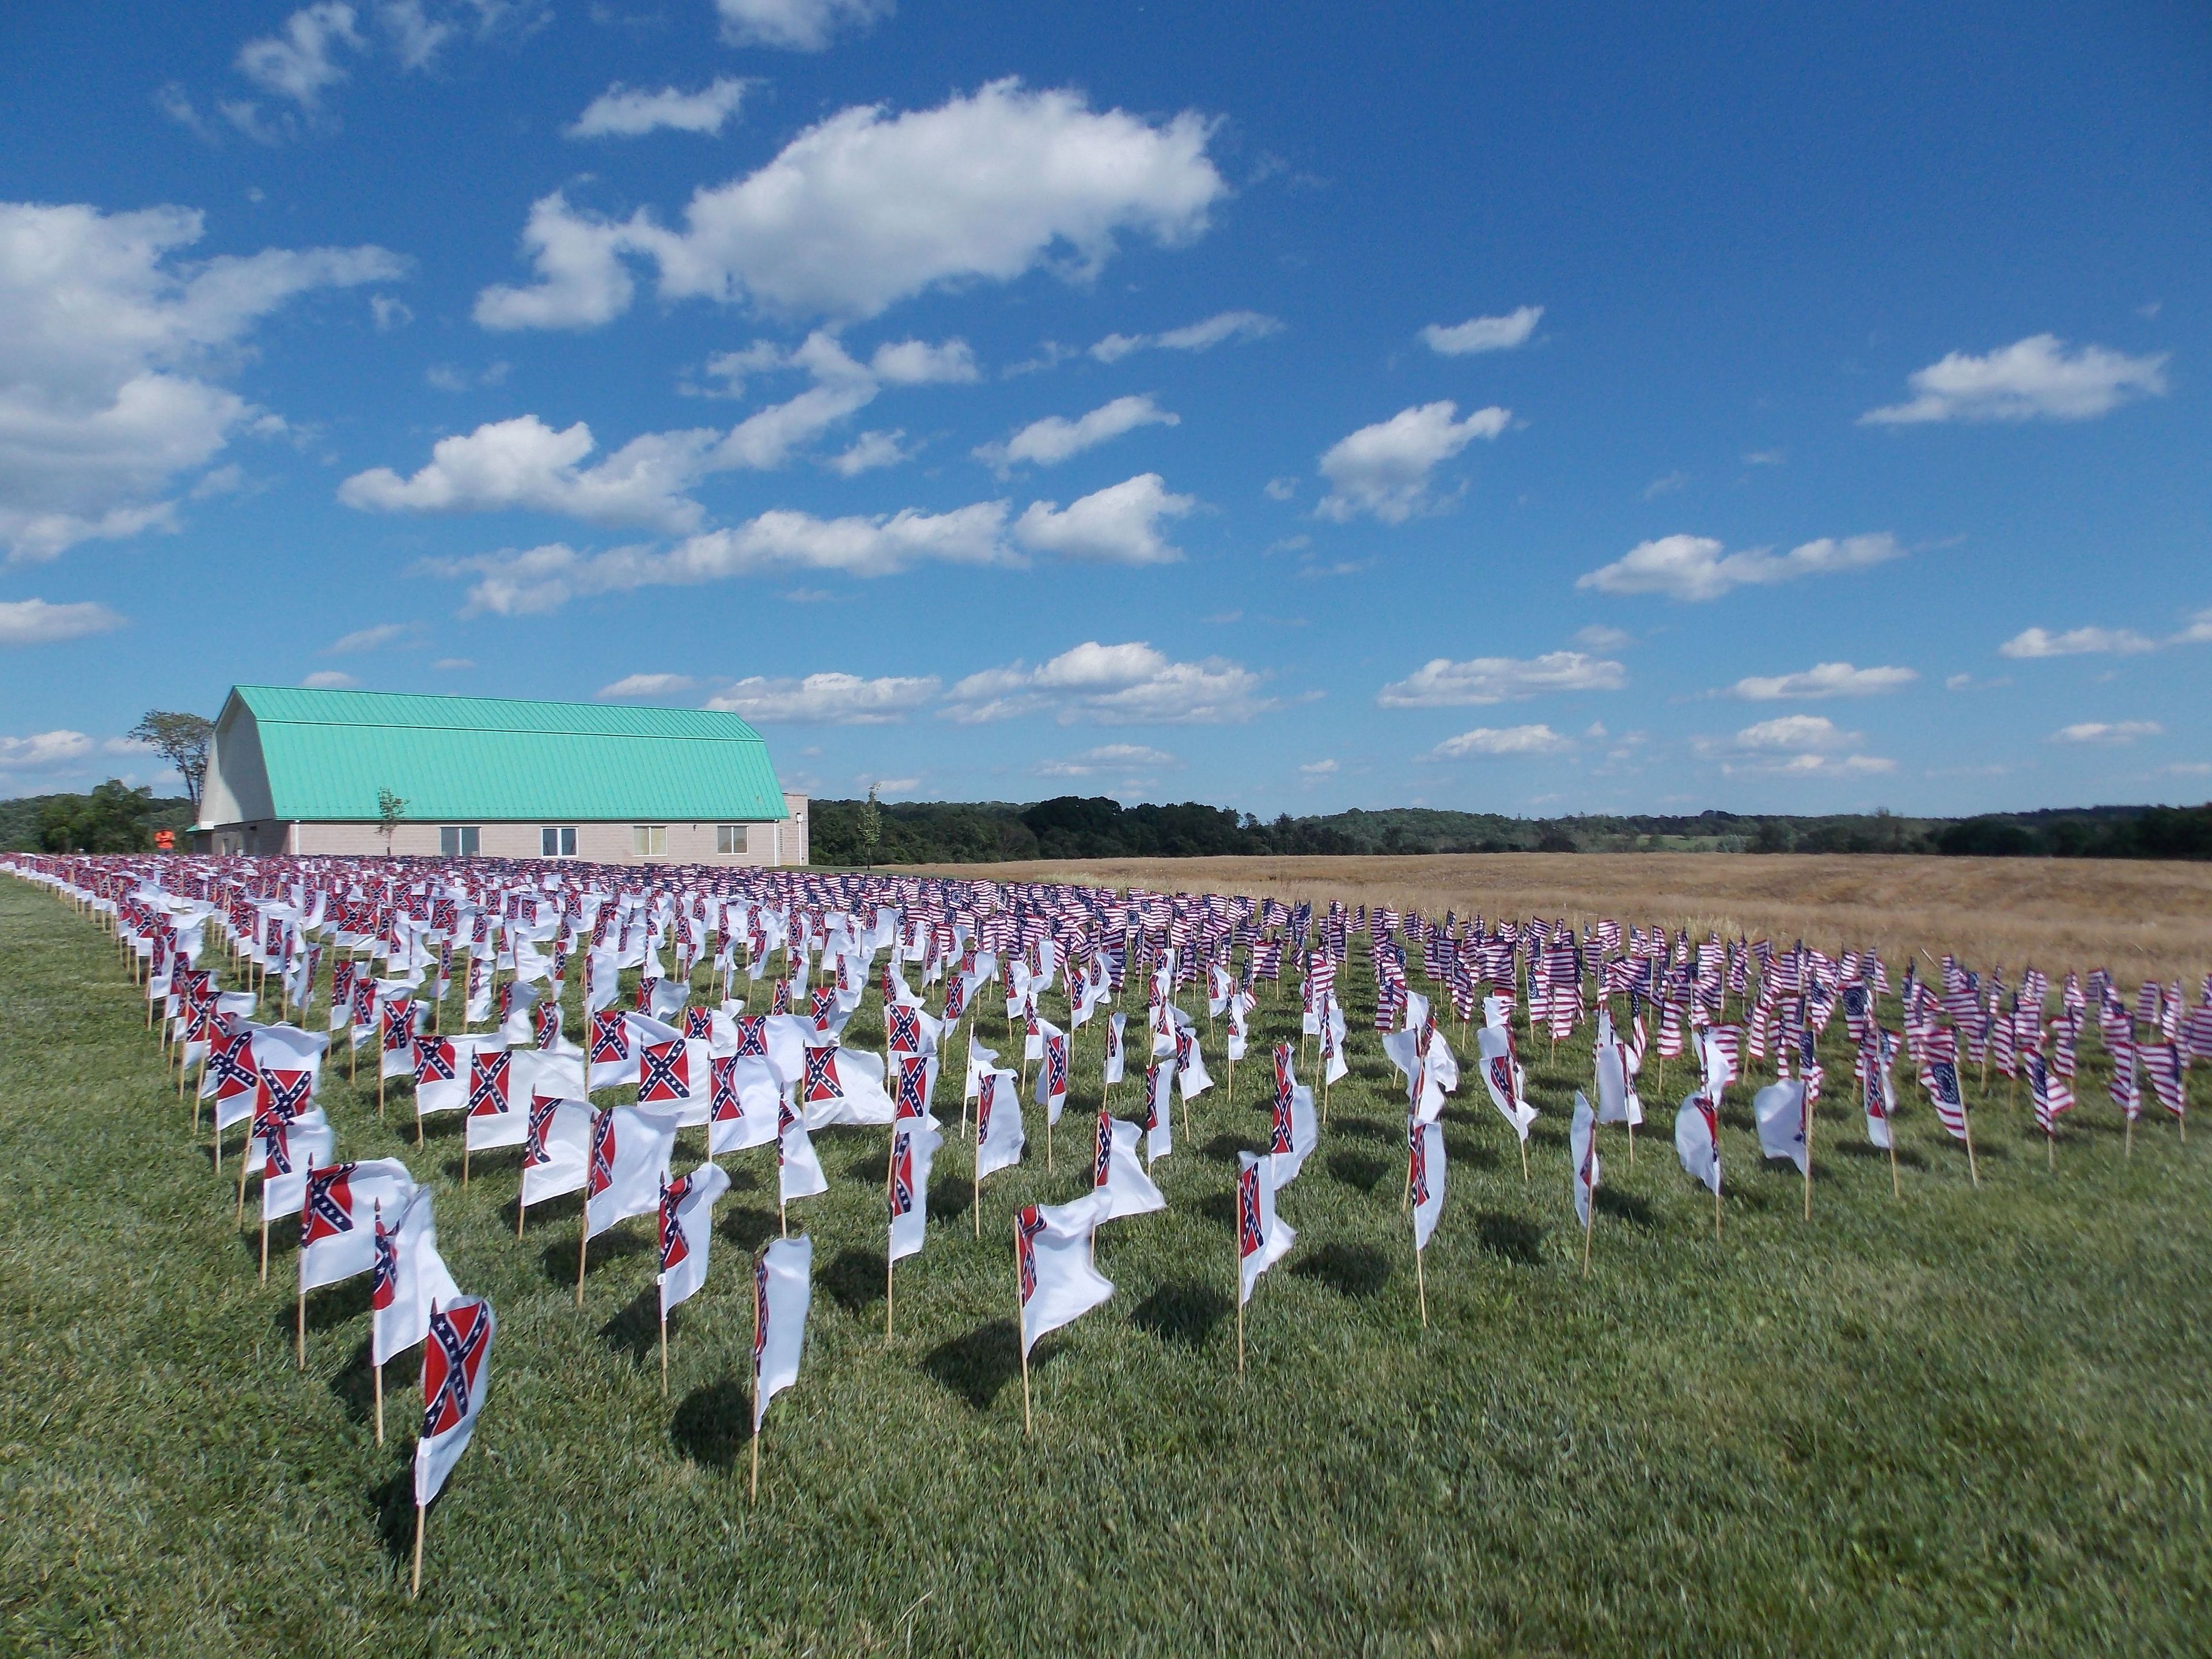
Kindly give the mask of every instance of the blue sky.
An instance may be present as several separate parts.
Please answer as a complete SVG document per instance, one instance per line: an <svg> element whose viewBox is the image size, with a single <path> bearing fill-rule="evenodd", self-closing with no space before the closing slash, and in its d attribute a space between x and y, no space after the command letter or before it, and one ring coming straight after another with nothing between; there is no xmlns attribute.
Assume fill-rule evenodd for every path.
<svg viewBox="0 0 2212 1659"><path fill-rule="evenodd" d="M118 738L146 707L215 708L234 680L716 705L757 721L790 785L824 794L1206 799L1269 815L1413 803L1498 811L1966 811L2212 796L2212 434L2202 367L2212 354L2212 21L2197 7L1097 7L828 0L325 0L306 7L93 4L11 9L0 46L0 793L157 775Z"/></svg>

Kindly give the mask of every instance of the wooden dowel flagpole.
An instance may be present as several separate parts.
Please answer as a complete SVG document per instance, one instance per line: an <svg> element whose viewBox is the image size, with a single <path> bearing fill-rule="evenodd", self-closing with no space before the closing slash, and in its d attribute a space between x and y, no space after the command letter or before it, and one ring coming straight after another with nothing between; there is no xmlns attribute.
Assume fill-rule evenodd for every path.
<svg viewBox="0 0 2212 1659"><path fill-rule="evenodd" d="M1417 1289L1421 1321L1424 1328L1427 1328L1428 1323L1425 1305L1425 1276L1423 1267L1423 1251L1417 1243L1416 1248Z"/></svg>
<svg viewBox="0 0 2212 1659"><path fill-rule="evenodd" d="M381 1363L373 1362L375 1444L381 1446L384 1443L384 1412Z"/></svg>
<svg viewBox="0 0 2212 1659"><path fill-rule="evenodd" d="M668 1322L665 1305L660 1310L659 1322L661 1395L665 1400L668 1394Z"/></svg>
<svg viewBox="0 0 2212 1659"><path fill-rule="evenodd" d="M890 1255L887 1243L886 1267L886 1296L885 1341L888 1346L893 1336L893 1299L895 1269L895 1259Z"/></svg>
<svg viewBox="0 0 2212 1659"><path fill-rule="evenodd" d="M580 1309L583 1306L584 1285L589 1235L587 1193L583 1208L580 1214L580 1242L576 1293L576 1306Z"/></svg>
<svg viewBox="0 0 2212 1659"><path fill-rule="evenodd" d="M1813 1152L1816 1115L1816 1103L1808 1095L1805 1103L1805 1159L1803 1184L1804 1194L1803 1218L1809 1223L1811 1211Z"/></svg>
<svg viewBox="0 0 2212 1659"><path fill-rule="evenodd" d="M416 1522L410 1581L410 1600L418 1598L421 1583L426 1506L419 1503L416 1506Z"/></svg>
<svg viewBox="0 0 2212 1659"><path fill-rule="evenodd" d="M1028 1347L1024 1325L1025 1312L1022 1297L1020 1251L1018 1244L1015 1260L1015 1271L1017 1284L1017 1309L1016 1335L1021 1359L1025 1438L1033 1437L1033 1430Z"/></svg>
<svg viewBox="0 0 2212 1659"><path fill-rule="evenodd" d="M1589 1194L1586 1206L1584 1229L1585 1237L1582 1267L1582 1278L1588 1279L1589 1270L1591 1238L1594 1229L1595 1201L1595 1192L1593 1188Z"/></svg>
<svg viewBox="0 0 2212 1659"><path fill-rule="evenodd" d="M295 1333L295 1369L304 1371L304 1364L306 1290L302 1288L297 1292Z"/></svg>

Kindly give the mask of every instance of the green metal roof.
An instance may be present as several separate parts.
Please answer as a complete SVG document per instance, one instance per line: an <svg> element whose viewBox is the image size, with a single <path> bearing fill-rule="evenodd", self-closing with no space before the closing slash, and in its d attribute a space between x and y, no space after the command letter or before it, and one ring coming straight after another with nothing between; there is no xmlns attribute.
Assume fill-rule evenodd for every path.
<svg viewBox="0 0 2212 1659"><path fill-rule="evenodd" d="M407 821L775 820L787 816L765 742L738 715L700 710L243 685L232 690L257 725L276 818L289 820L375 820L380 790L388 788L404 799Z"/></svg>

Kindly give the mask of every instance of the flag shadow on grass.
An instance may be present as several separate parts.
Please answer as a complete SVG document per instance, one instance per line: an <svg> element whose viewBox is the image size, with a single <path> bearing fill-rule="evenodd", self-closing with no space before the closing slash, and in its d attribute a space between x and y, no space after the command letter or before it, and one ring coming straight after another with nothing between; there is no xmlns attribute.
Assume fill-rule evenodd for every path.
<svg viewBox="0 0 2212 1659"><path fill-rule="evenodd" d="M1226 1293L1218 1287L1196 1280L1178 1280L1162 1285L1131 1312L1131 1320L1138 1328L1161 1340L1193 1348L1203 1347L1217 1324L1231 1312L1233 1305Z"/></svg>
<svg viewBox="0 0 2212 1659"><path fill-rule="evenodd" d="M349 1279L312 1291L307 1297L306 1327L310 1334L328 1331L369 1313L372 1288L371 1275L359 1273ZM287 1297L272 1314L272 1323L289 1346L295 1339L297 1316L295 1297Z"/></svg>
<svg viewBox="0 0 2212 1659"><path fill-rule="evenodd" d="M617 1354L627 1354L634 1364L642 1366L655 1349L659 1340L659 1292L657 1285L647 1287L600 1328L599 1336Z"/></svg>
<svg viewBox="0 0 2212 1659"><path fill-rule="evenodd" d="M1340 1182L1364 1192L1372 1192L1389 1171L1390 1165L1383 1159L1348 1152L1339 1151L1331 1154L1326 1165L1330 1175Z"/></svg>
<svg viewBox="0 0 2212 1659"><path fill-rule="evenodd" d="M956 1176L945 1176L933 1181L927 1194L928 1215L933 1218L951 1219L966 1214L975 1198L971 1180Z"/></svg>
<svg viewBox="0 0 2212 1659"><path fill-rule="evenodd" d="M1386 1253L1371 1246L1333 1243L1319 1248L1291 1265L1289 1271L1297 1277L1318 1281L1349 1298L1364 1299L1377 1293L1391 1277L1392 1265Z"/></svg>
<svg viewBox="0 0 2212 1659"><path fill-rule="evenodd" d="M586 1269L648 1251L653 1242L646 1231L653 1226L651 1214L642 1218L630 1218L609 1232L602 1232L590 1242ZM549 1283L573 1288L577 1278L577 1251L573 1239L555 1239L541 1254L541 1268Z"/></svg>
<svg viewBox="0 0 2212 1659"><path fill-rule="evenodd" d="M752 1438L752 1395L734 1379L726 1378L691 1391L678 1404L670 1424L670 1438L679 1452L694 1462L726 1473L734 1467L742 1450Z"/></svg>
<svg viewBox="0 0 2212 1659"><path fill-rule="evenodd" d="M404 1571L410 1559L416 1525L411 1439L407 1461L386 1479L364 1493L385 1553L396 1569Z"/></svg>
<svg viewBox="0 0 2212 1659"><path fill-rule="evenodd" d="M1022 1364L1017 1328L1012 1320L993 1321L939 1346L923 1358L920 1366L925 1374L979 1412L989 1410L1004 1388L1021 1376ZM1040 1341L1030 1354L1030 1370L1040 1370L1060 1350L1061 1344L1048 1340Z"/></svg>
<svg viewBox="0 0 2212 1659"><path fill-rule="evenodd" d="M523 1147L515 1146L479 1150L469 1154L465 1160L459 1155L447 1158L441 1167L444 1176L458 1187L465 1164L472 1180L482 1179L488 1176L519 1175L522 1166Z"/></svg>
<svg viewBox="0 0 2212 1659"><path fill-rule="evenodd" d="M552 1227L562 1223L573 1224L581 1212L584 1195L579 1191L541 1200L528 1206L524 1217L525 1230L534 1231ZM502 1206L502 1210L512 1206Z"/></svg>
<svg viewBox="0 0 2212 1659"><path fill-rule="evenodd" d="M1525 1216L1491 1211L1480 1212L1475 1219L1475 1238L1481 1248L1503 1259L1518 1265L1534 1267L1541 1264L1544 1227Z"/></svg>
<svg viewBox="0 0 2212 1659"><path fill-rule="evenodd" d="M780 1234L776 1212L748 1207L736 1207L724 1212L717 1225L717 1231L730 1243L750 1255L757 1250L761 1244Z"/></svg>
<svg viewBox="0 0 2212 1659"><path fill-rule="evenodd" d="M1222 1133L1215 1136L1199 1149L1202 1156L1224 1164L1235 1165L1241 1152L1249 1149L1245 1141L1234 1134Z"/></svg>
<svg viewBox="0 0 2212 1659"><path fill-rule="evenodd" d="M1401 1126L1396 1129L1362 1118L1347 1115L1340 1122L1332 1125L1331 1133L1334 1136L1378 1142L1386 1146L1395 1144L1403 1152L1407 1133Z"/></svg>
<svg viewBox="0 0 2212 1659"><path fill-rule="evenodd" d="M368 1425L374 1419L374 1387L372 1344L365 1340L356 1347L344 1366L330 1378L329 1389L349 1419L357 1425ZM386 1363L384 1376L387 1437L392 1433L395 1425L404 1426L419 1407L422 1347L419 1344Z"/></svg>
<svg viewBox="0 0 2212 1659"><path fill-rule="evenodd" d="M844 1249L819 1275L819 1281L829 1295L843 1309L856 1315L864 1312L872 1303L884 1299L887 1253L855 1248Z"/></svg>
<svg viewBox="0 0 2212 1659"><path fill-rule="evenodd" d="M1639 1194L1617 1188L1601 1184L1596 1190L1595 1200L1597 1210L1633 1225L1648 1230L1659 1226L1659 1218L1648 1200Z"/></svg>
<svg viewBox="0 0 2212 1659"><path fill-rule="evenodd" d="M1501 1167L1504 1161L1500 1153L1489 1140L1461 1136L1447 1136L1445 1139L1446 1153L1450 1163L1486 1170L1495 1170ZM1447 1113L1444 1116L1448 1119L1453 1115Z"/></svg>

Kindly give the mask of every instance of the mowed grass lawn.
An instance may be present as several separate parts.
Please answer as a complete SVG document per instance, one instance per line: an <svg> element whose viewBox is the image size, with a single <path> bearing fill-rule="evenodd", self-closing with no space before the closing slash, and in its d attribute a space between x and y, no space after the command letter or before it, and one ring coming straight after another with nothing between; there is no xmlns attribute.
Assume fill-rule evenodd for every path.
<svg viewBox="0 0 2212 1659"><path fill-rule="evenodd" d="M415 1363L393 1368L387 1444L370 1427L365 1280L317 1295L304 1376L291 1364L293 1249L282 1239L267 1286L162 1068L110 941L60 901L9 880L0 901L0 1650L33 1654L805 1653L2203 1652L2208 1644L2211 1123L2185 1150L2167 1122L2141 1124L2129 1161L2095 1054L2051 1174L2027 1109L1977 1102L1980 1190L1913 1088L1902 1124L1902 1202L1854 1110L1836 1103L1820 1119L1812 1224L1794 1169L1759 1165L1745 1091L1726 1115L1726 1232L1678 1166L1656 1099L1633 1167L1611 1130L1589 1278L1582 1279L1564 1141L1573 1088L1589 1084L1587 1039L1529 1057L1540 1105L1532 1185L1472 1074L1448 1114L1449 1200L1425 1270L1431 1328L1416 1312L1396 1079L1364 1031L1319 1151L1280 1205L1299 1239L1249 1310L1249 1373L1237 1376L1230 1190L1235 1149L1263 1135L1261 1066L1194 1103L1159 1174L1171 1210L1109 1225L1098 1255L1118 1294L1039 1350L1035 1439L1024 1439L1008 1223L1015 1205L1079 1192L1098 1066L1095 1030L1081 1034L1073 1113L1048 1176L1037 1113L1030 1161L985 1184L983 1242L972 1238L967 1151L951 1138L939 1158L928 1249L899 1272L896 1336L884 1340L883 1132L842 1130L818 1138L832 1192L793 1209L816 1242L816 1297L802 1380L769 1414L758 1507L745 1503L751 1309L745 1255L775 1230L772 1152L734 1157L707 1290L677 1316L669 1397L660 1395L647 1218L594 1249L584 1311L574 1306L576 1205L550 1204L514 1236L514 1152L479 1157L462 1191L456 1118L415 1150L404 1087L380 1126L371 1083L324 1091L346 1156L399 1155L433 1187L447 1261L500 1315L489 1401L474 1443L431 1516L424 1594L406 1596ZM1358 948L1345 988L1363 1012L1372 988ZM1260 1037L1291 1029L1289 1003L1262 1003ZM848 1036L876 1042L872 999Z"/></svg>

